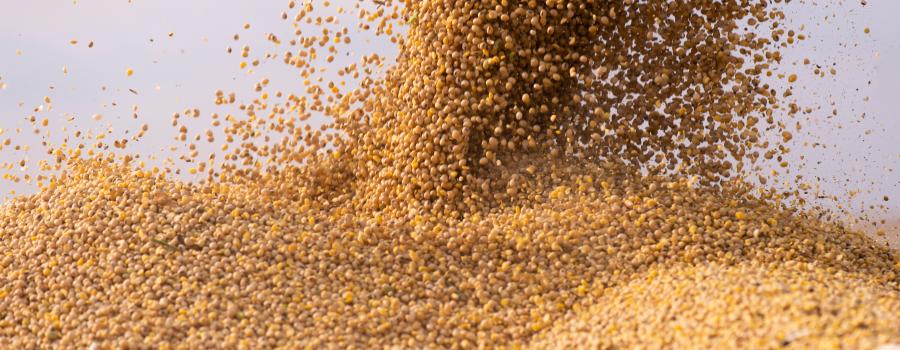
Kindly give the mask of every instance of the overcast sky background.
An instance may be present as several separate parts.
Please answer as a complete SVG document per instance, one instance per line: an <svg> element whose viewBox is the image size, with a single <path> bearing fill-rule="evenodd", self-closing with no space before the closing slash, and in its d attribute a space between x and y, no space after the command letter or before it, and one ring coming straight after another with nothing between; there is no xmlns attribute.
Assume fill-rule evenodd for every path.
<svg viewBox="0 0 900 350"><path fill-rule="evenodd" d="M26 117L49 118L55 135L62 135L63 128L135 130L143 123L151 124L148 139L131 149L149 155L166 155L164 148L176 133L169 125L172 113L197 106L205 114L230 112L213 106L215 90L235 91L240 96L251 98L253 84L268 76L273 91L299 92L303 85L296 71L276 60L264 62L251 72L239 69L241 44L249 43L255 58L262 52L282 53L288 46L276 47L264 39L272 31L286 42L293 30L279 15L287 9L287 0L91 0L65 1L37 0L0 0L0 128L5 129L1 142L20 128L29 134L13 135L16 141L37 145L41 138L33 134ZM888 209L864 211L881 219L900 220L900 68L900 0L869 0L865 7L856 0L840 1L795 1L788 6L791 28L801 28L811 38L785 53L783 72L795 72L801 75L794 92L802 104L816 108L812 116L797 119L805 131L797 136L792 157L804 157L806 166L793 168L789 177L800 173L811 179L819 178L822 192L845 197L841 204L860 214L868 206L885 204L882 197L889 196ZM354 38L354 49L390 54L396 50L383 41ZM36 152L23 153L5 149L0 152L0 163L41 156ZM828 70L834 66L839 74L822 78L813 77L813 65L803 66L804 57ZM29 188L0 181L0 199L11 192L27 193ZM52 99L52 111L34 112L46 95ZM139 121L130 119L133 105L139 105ZM803 143L821 142L828 148L802 147ZM863 190L858 196L846 198L847 190ZM95 112L105 116L99 123L90 118ZM352 9L351 0L332 0ZM231 45L237 53L229 55L224 50ZM889 229L898 240L900 228ZM833 108L839 110L836 117L829 117ZM132 68L135 75L128 77L125 71ZM237 43L232 38L235 33L242 37ZM68 116L74 116L74 123L65 122ZM251 30L243 30L244 23L251 24ZM836 204L825 200L822 204L832 207Z"/></svg>

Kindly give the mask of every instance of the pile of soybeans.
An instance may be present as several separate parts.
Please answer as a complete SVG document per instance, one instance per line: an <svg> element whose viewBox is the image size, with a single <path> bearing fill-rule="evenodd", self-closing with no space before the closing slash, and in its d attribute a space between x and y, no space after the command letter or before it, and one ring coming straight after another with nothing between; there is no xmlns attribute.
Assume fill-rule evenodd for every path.
<svg viewBox="0 0 900 350"><path fill-rule="evenodd" d="M42 184L36 194L14 198L0 207L0 348L318 349L343 348L872 348L900 342L900 255L862 234L793 207L782 192L765 190L760 161L783 162L793 117L802 109L769 82L780 79L793 85L798 77L775 72L782 50L805 36L784 27L780 0L424 0L360 3L343 8L326 2L290 3L282 17L297 29L293 39L268 38L290 48L277 59L301 72L302 93L268 92L266 79L256 86L261 96L246 104L219 90L216 104L236 106L243 115L210 116L211 130L192 139L180 118L204 118L198 109L174 115L173 122L191 153L180 155L200 181L179 181L172 170L145 166L139 156L122 151L129 139L91 143L80 132L63 145L47 146L53 160L42 164L52 175L30 175ZM400 48L394 63L382 74L388 58L370 54L346 68L330 62L352 43L351 32L326 11L359 14L356 30L389 36ZM360 82L350 88L320 78L326 67ZM201 156L194 142L215 142L218 134L222 155ZM331 121L317 129L307 123L316 114Z"/></svg>

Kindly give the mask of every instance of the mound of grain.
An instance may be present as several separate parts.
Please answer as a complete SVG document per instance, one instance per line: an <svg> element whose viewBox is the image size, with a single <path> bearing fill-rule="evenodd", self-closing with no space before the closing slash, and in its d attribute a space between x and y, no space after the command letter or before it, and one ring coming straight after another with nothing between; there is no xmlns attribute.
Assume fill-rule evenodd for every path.
<svg viewBox="0 0 900 350"><path fill-rule="evenodd" d="M530 345L535 349L558 348L570 349L591 348L714 348L873 349L900 338L900 297L894 288L871 282L869 277L830 271L814 264L788 263L765 265L746 263L734 266L707 265L653 269L628 283L608 290L592 302L592 306L540 336Z"/></svg>

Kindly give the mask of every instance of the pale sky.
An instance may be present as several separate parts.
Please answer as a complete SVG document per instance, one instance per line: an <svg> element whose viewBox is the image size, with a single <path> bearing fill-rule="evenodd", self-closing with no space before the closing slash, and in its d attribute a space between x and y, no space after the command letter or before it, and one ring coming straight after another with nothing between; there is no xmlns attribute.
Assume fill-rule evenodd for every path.
<svg viewBox="0 0 900 350"><path fill-rule="evenodd" d="M57 136L63 127L135 129L142 123L150 124L149 138L132 150L145 154L166 155L159 150L170 143L175 132L169 125L172 113L197 106L204 114L229 112L213 105L215 90L222 89L250 99L253 84L264 78L271 78L273 90L299 92L301 85L296 72L277 60L265 62L252 72L239 69L241 45L250 43L252 57L260 57L262 52L283 53L288 46L277 47L264 40L269 31L287 39L293 30L279 15L287 9L287 0L101 0L58 1L44 0L0 0L0 88L0 122L0 127L6 130L0 141L9 137L18 126L28 133L13 136L18 141L41 142L24 119L31 115L49 119ZM793 71L801 75L794 91L802 104L818 108L809 118L797 118L806 134L799 134L791 157L805 157L809 166L791 171L813 179L818 177L825 193L845 197L847 189L863 189L863 193L842 203L856 210L872 204L883 204L883 195L890 198L888 211L871 212L888 219L900 219L900 117L900 26L900 0L869 0L865 8L855 0L793 2L789 7L790 27L802 27L810 39L785 52L783 72ZM354 41L354 50L373 51L389 55L395 49L383 42L364 39ZM812 77L812 67L801 65L804 57L828 70L833 66L839 74L825 78ZM24 154L6 149L0 152L0 163L20 159ZM28 192L27 188L0 181L0 196L11 191ZM44 95L52 99L53 111L32 112L43 103ZM800 146L804 141L824 143L827 149ZM139 121L130 118L133 105L139 105ZM101 123L90 119L95 112L105 116ZM332 0L352 9L352 0ZM74 125L65 123L67 115L75 115ZM229 55L225 51L230 45L236 53ZM125 73L130 67L135 73L130 78ZM252 25L250 30L242 29L244 22ZM835 107L839 115L828 118ZM240 42L232 39L234 33L241 36ZM40 155L30 152L32 160Z"/></svg>

